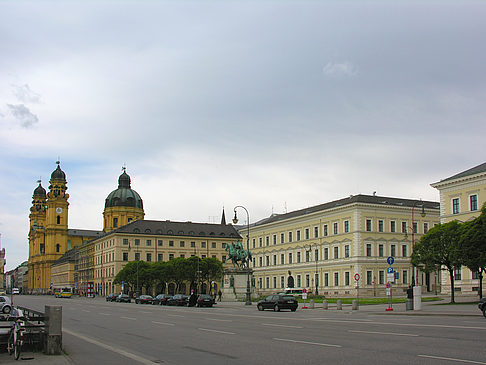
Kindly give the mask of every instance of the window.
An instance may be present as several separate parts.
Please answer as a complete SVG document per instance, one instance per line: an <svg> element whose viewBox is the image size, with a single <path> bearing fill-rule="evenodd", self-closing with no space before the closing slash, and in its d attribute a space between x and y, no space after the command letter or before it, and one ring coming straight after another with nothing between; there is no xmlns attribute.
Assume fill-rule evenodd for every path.
<svg viewBox="0 0 486 365"><path fill-rule="evenodd" d="M371 271L367 271L366 274L366 285L372 285L373 277L373 272Z"/></svg>
<svg viewBox="0 0 486 365"><path fill-rule="evenodd" d="M123 240L123 245L128 245L128 240L129 239L125 238Z"/></svg>
<svg viewBox="0 0 486 365"><path fill-rule="evenodd" d="M263 245L262 237L259 237L259 247L262 247Z"/></svg>
<svg viewBox="0 0 486 365"><path fill-rule="evenodd" d="M414 234L417 234L418 232L418 226L417 222L413 222L413 230Z"/></svg>
<svg viewBox="0 0 486 365"><path fill-rule="evenodd" d="M319 229L318 227L314 227L314 237L317 238L319 237Z"/></svg>
<svg viewBox="0 0 486 365"><path fill-rule="evenodd" d="M174 241L169 241L169 246L172 247L174 246Z"/></svg>
<svg viewBox="0 0 486 365"><path fill-rule="evenodd" d="M349 258L349 245L345 245L345 258Z"/></svg>
<svg viewBox="0 0 486 365"><path fill-rule="evenodd" d="M273 288L277 288L277 277L273 277Z"/></svg>
<svg viewBox="0 0 486 365"><path fill-rule="evenodd" d="M294 263L292 261L292 253L289 253L289 258L288 263L290 264Z"/></svg>
<svg viewBox="0 0 486 365"><path fill-rule="evenodd" d="M334 235L338 234L338 223L336 222L334 223L333 224L333 234L336 234Z"/></svg>
<svg viewBox="0 0 486 365"><path fill-rule="evenodd" d="M372 220L370 219L366 219L366 231L371 232L372 230Z"/></svg>
<svg viewBox="0 0 486 365"><path fill-rule="evenodd" d="M269 238L267 235L266 240L266 246L269 246Z"/></svg>
<svg viewBox="0 0 486 365"><path fill-rule="evenodd" d="M402 245L402 257L407 257L407 247L406 245Z"/></svg>
<svg viewBox="0 0 486 365"><path fill-rule="evenodd" d="M390 232L395 233L396 231L396 223L395 221L391 221L390 224Z"/></svg>
<svg viewBox="0 0 486 365"><path fill-rule="evenodd" d="M382 285L384 284L384 272L385 271L381 270L379 272L379 284Z"/></svg>
<svg viewBox="0 0 486 365"><path fill-rule="evenodd" d="M283 265L285 264L285 255L283 254L281 254L281 260L280 264Z"/></svg>
<svg viewBox="0 0 486 365"><path fill-rule="evenodd" d="M394 245L391 245L391 255L392 257L396 257L396 245L392 244Z"/></svg>
<svg viewBox="0 0 486 365"><path fill-rule="evenodd" d="M302 285L301 280L301 275L297 275L297 287L301 287L301 283Z"/></svg>
<svg viewBox="0 0 486 365"><path fill-rule="evenodd" d="M310 287L310 279L309 274L306 274L305 279L306 287Z"/></svg>
<svg viewBox="0 0 486 365"><path fill-rule="evenodd" d="M163 241L162 240L158 240L157 246L158 245L159 247L163 246Z"/></svg>
<svg viewBox="0 0 486 365"><path fill-rule="evenodd" d="M285 234L281 233L280 238L281 243L283 244L284 242L284 235Z"/></svg>
<svg viewBox="0 0 486 365"><path fill-rule="evenodd" d="M338 259L339 257L339 247L335 246L337 247L334 247L334 259Z"/></svg>
<svg viewBox="0 0 486 365"><path fill-rule="evenodd" d="M297 253L297 263L300 263L301 261L301 253L299 250Z"/></svg>
<svg viewBox="0 0 486 365"><path fill-rule="evenodd" d="M267 277L266 278L266 288L269 288L270 287L269 283L269 279L271 278Z"/></svg>
<svg viewBox="0 0 486 365"><path fill-rule="evenodd" d="M379 253L379 257L384 257L384 246L383 244L379 244L378 249Z"/></svg>
<svg viewBox="0 0 486 365"><path fill-rule="evenodd" d="M136 252L135 255L135 261L139 261L140 259L140 253Z"/></svg>
<svg viewBox="0 0 486 365"><path fill-rule="evenodd" d="M256 241L254 238L252 241L252 247L255 248L256 246Z"/></svg>
<svg viewBox="0 0 486 365"><path fill-rule="evenodd" d="M406 221L402 221L402 233L406 234L407 232L407 223Z"/></svg>
<svg viewBox="0 0 486 365"><path fill-rule="evenodd" d="M113 227L116 228L118 227L118 218L113 218ZM58 217L59 219L59 216Z"/></svg>
<svg viewBox="0 0 486 365"><path fill-rule="evenodd" d="M56 252L60 252L60 244L56 244Z"/></svg>
<svg viewBox="0 0 486 365"><path fill-rule="evenodd" d="M281 276L280 279L280 287L283 288L285 287L285 280L284 276Z"/></svg>
<svg viewBox="0 0 486 365"><path fill-rule="evenodd" d="M308 251L306 250L305 254L306 260L305 258L306 262L308 262L310 261L310 251Z"/></svg>
<svg viewBox="0 0 486 365"><path fill-rule="evenodd" d="M372 245L370 244L366 244L366 255L367 257L371 257L372 255Z"/></svg>
<svg viewBox="0 0 486 365"><path fill-rule="evenodd" d="M335 287L339 286L339 274L340 273L336 272L334 274L334 286L337 286Z"/></svg>
<svg viewBox="0 0 486 365"><path fill-rule="evenodd" d="M140 245L140 239L135 239L135 245L138 246Z"/></svg>
<svg viewBox="0 0 486 365"><path fill-rule="evenodd" d="M345 272L345 285L348 286L350 285L350 272Z"/></svg>
<svg viewBox="0 0 486 365"><path fill-rule="evenodd" d="M315 261L318 261L319 259L319 251L317 248L315 251Z"/></svg>
<svg viewBox="0 0 486 365"><path fill-rule="evenodd" d="M329 286L329 275L330 274L326 273L324 275L324 286L327 286L325 287Z"/></svg>
<svg viewBox="0 0 486 365"><path fill-rule="evenodd" d="M147 240L146 241L146 246L151 246L151 240L149 239Z"/></svg>
<svg viewBox="0 0 486 365"><path fill-rule="evenodd" d="M461 266L460 266L456 268L454 268L454 280L458 281L461 280L462 280L462 273Z"/></svg>
<svg viewBox="0 0 486 365"><path fill-rule="evenodd" d="M259 289L262 289L262 282L263 284L261 276L258 281L259 285Z"/></svg>
<svg viewBox="0 0 486 365"><path fill-rule="evenodd" d="M471 211L475 211L478 210L478 204L477 195L472 195L469 197L470 205L470 209Z"/></svg>
<svg viewBox="0 0 486 365"><path fill-rule="evenodd" d="M288 235L288 241L291 242L292 242L292 237L293 239L292 234L292 232L289 232Z"/></svg>
<svg viewBox="0 0 486 365"><path fill-rule="evenodd" d="M270 266L270 262L269 261L270 257L268 256L264 257L266 258L265 262L266 260L266 266Z"/></svg>
<svg viewBox="0 0 486 365"><path fill-rule="evenodd" d="M211 246L214 250L216 248L217 244L216 242L212 242L212 246Z"/></svg>
<svg viewBox="0 0 486 365"><path fill-rule="evenodd" d="M276 245L277 243L277 235L273 235L273 245Z"/></svg>
<svg viewBox="0 0 486 365"><path fill-rule="evenodd" d="M324 248L324 260L328 260L329 258L329 250L328 248Z"/></svg>
<svg viewBox="0 0 486 365"><path fill-rule="evenodd" d="M423 226L423 230L424 234L428 232L429 227L428 223L424 223Z"/></svg>
<svg viewBox="0 0 486 365"><path fill-rule="evenodd" d="M206 242L201 242L201 248L206 248Z"/></svg>
<svg viewBox="0 0 486 365"><path fill-rule="evenodd" d="M262 267L263 265L263 258L261 257L259 257L259 266Z"/></svg>
<svg viewBox="0 0 486 365"><path fill-rule="evenodd" d="M328 226L327 224L323 226L323 234L324 236L328 236Z"/></svg>
<svg viewBox="0 0 486 365"><path fill-rule="evenodd" d="M296 240L299 241L301 240L301 231L299 230L297 230L296 235Z"/></svg>
<svg viewBox="0 0 486 365"><path fill-rule="evenodd" d="M128 261L128 252L123 252L123 261Z"/></svg>
<svg viewBox="0 0 486 365"><path fill-rule="evenodd" d="M380 232L384 232L384 221L382 220L378 220L378 231Z"/></svg>
<svg viewBox="0 0 486 365"><path fill-rule="evenodd" d="M146 256L146 260L147 262L151 262L152 260L152 255L151 253L147 253Z"/></svg>
<svg viewBox="0 0 486 365"><path fill-rule="evenodd" d="M459 206L459 202L460 204L459 198L454 198L452 201L452 213L454 214L458 214L460 211Z"/></svg>
<svg viewBox="0 0 486 365"><path fill-rule="evenodd" d="M273 255L273 265L277 265L277 255Z"/></svg>
<svg viewBox="0 0 486 365"><path fill-rule="evenodd" d="M158 256L158 260L159 262L163 261L163 254L159 253Z"/></svg>
<svg viewBox="0 0 486 365"><path fill-rule="evenodd" d="M408 282L408 274L407 270L404 270L402 273L402 280L403 284L407 284Z"/></svg>
<svg viewBox="0 0 486 365"><path fill-rule="evenodd" d="M226 256L224 255L222 255L222 261L221 259L222 263L224 263L226 262Z"/></svg>
<svg viewBox="0 0 486 365"><path fill-rule="evenodd" d="M305 239L308 240L310 239L310 232L309 228L306 228L305 231Z"/></svg>
<svg viewBox="0 0 486 365"><path fill-rule="evenodd" d="M349 221L347 220L345 221L344 222L344 231L345 233L349 233Z"/></svg>
<svg viewBox="0 0 486 365"><path fill-rule="evenodd" d="M472 279L475 280L479 279L479 271L472 271Z"/></svg>

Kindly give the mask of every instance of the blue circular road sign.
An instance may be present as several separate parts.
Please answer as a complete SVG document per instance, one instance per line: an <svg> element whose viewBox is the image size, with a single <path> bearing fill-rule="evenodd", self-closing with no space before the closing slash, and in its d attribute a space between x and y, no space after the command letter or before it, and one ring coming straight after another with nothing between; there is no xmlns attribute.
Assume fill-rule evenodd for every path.
<svg viewBox="0 0 486 365"><path fill-rule="evenodd" d="M387 262L390 266L391 265L394 263L394 257L390 256L387 258Z"/></svg>

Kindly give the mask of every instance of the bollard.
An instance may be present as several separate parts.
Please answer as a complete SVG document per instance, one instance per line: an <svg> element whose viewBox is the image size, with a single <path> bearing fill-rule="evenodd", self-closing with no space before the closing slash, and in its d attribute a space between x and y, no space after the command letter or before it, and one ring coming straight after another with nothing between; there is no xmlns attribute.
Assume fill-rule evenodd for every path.
<svg viewBox="0 0 486 365"><path fill-rule="evenodd" d="M342 310L342 300L337 300L337 310Z"/></svg>
<svg viewBox="0 0 486 365"><path fill-rule="evenodd" d="M357 300L353 300L352 303L352 310L359 310L359 309L358 301Z"/></svg>
<svg viewBox="0 0 486 365"><path fill-rule="evenodd" d="M406 308L407 312L409 310L413 310L414 308L413 303L413 299L407 299L406 302Z"/></svg>
<svg viewBox="0 0 486 365"><path fill-rule="evenodd" d="M46 339L44 352L48 355L60 355L62 347L62 306L45 306L46 330Z"/></svg>
<svg viewBox="0 0 486 365"><path fill-rule="evenodd" d="M328 308L328 301L327 300L323 300L323 309L327 310Z"/></svg>
<svg viewBox="0 0 486 365"><path fill-rule="evenodd" d="M314 309L315 302L312 298L309 303L309 309Z"/></svg>

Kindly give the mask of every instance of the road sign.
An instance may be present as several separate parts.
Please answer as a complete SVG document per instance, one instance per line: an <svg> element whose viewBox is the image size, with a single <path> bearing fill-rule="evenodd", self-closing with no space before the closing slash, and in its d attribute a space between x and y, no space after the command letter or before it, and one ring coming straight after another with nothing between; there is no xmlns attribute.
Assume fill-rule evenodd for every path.
<svg viewBox="0 0 486 365"><path fill-rule="evenodd" d="M394 261L394 257L390 256L387 258L387 262L389 265L393 265Z"/></svg>
<svg viewBox="0 0 486 365"><path fill-rule="evenodd" d="M387 270L387 274L393 273L394 271L395 270L391 267L388 267Z"/></svg>
<svg viewBox="0 0 486 365"><path fill-rule="evenodd" d="M388 282L387 281L386 288L390 288L391 286L392 285Z"/></svg>
<svg viewBox="0 0 486 365"><path fill-rule="evenodd" d="M388 288L386 290L386 295L389 296L391 295L391 290L392 289Z"/></svg>
<svg viewBox="0 0 486 365"><path fill-rule="evenodd" d="M394 275L395 275L395 279L398 280L399 278L399 272L395 272Z"/></svg>
<svg viewBox="0 0 486 365"><path fill-rule="evenodd" d="M357 272L354 276L355 281L359 281L360 277L360 276Z"/></svg>

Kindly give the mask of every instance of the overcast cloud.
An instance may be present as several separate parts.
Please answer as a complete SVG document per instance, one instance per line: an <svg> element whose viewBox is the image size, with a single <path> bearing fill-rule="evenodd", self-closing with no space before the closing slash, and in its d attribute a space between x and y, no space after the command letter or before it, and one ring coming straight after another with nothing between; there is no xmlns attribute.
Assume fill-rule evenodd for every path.
<svg viewBox="0 0 486 365"><path fill-rule="evenodd" d="M482 1L335 1L28 1L3 1L0 16L0 81L0 142L1 160L0 232L9 270L28 259L28 216L33 192L40 177L45 189L58 157L67 176L70 197L69 224L72 228L101 229L104 199L116 187L123 163L132 179L132 187L143 197L146 218L219 222L223 205L229 218L235 205L247 206L253 222L271 214L303 208L358 193L438 200L438 193L429 184L484 162L484 147L486 104L486 50L484 46L486 4Z"/></svg>

